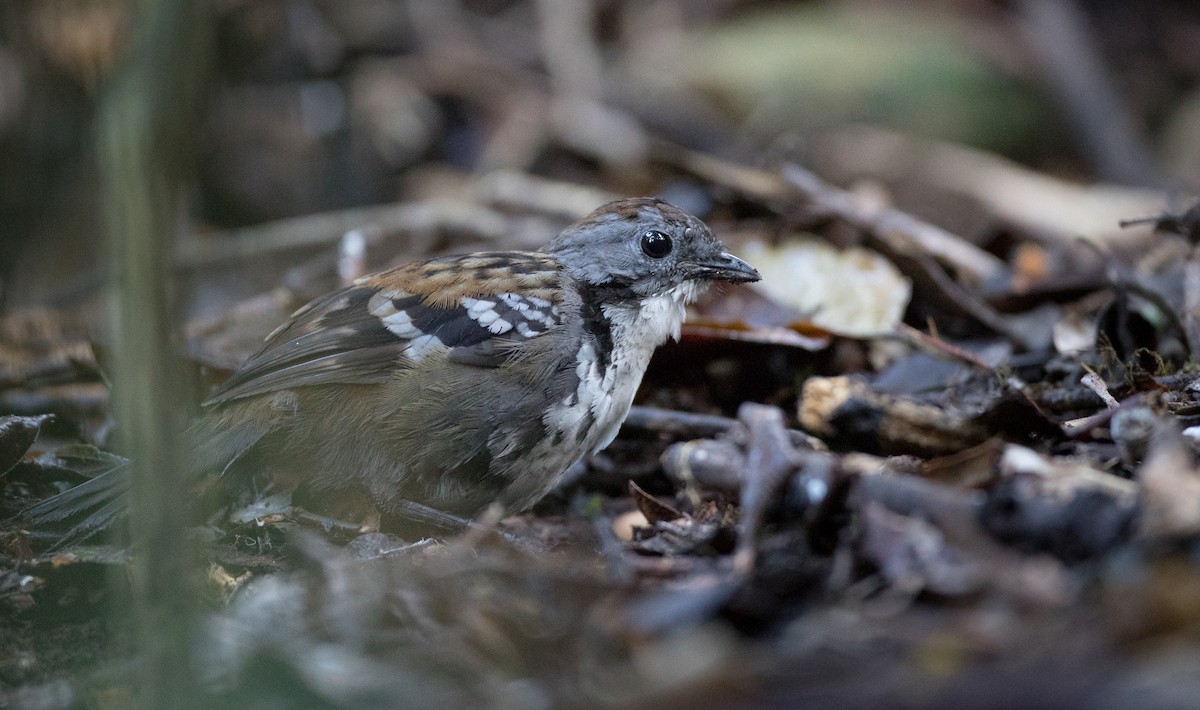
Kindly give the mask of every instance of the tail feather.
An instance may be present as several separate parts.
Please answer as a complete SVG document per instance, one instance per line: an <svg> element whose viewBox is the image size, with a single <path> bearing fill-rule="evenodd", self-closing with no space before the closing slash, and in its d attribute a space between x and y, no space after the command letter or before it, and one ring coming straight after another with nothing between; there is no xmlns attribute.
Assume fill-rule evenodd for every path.
<svg viewBox="0 0 1200 710"><path fill-rule="evenodd" d="M66 537L71 538L58 544L65 544L79 540L78 536L82 534L89 536L95 532L99 532L110 528L127 514L130 508L127 492L118 497L110 500L82 521L69 530Z"/></svg>
<svg viewBox="0 0 1200 710"><path fill-rule="evenodd" d="M127 516L131 506L132 474L128 460L119 465L64 492L50 497L17 513L16 521L31 528L56 532L66 528L51 550L78 544L111 527ZM187 433L194 444L187 471L189 478L218 473L222 475L235 463L256 446L271 429L269 425L254 421L246 421L222 430L214 431L212 425L203 421Z"/></svg>
<svg viewBox="0 0 1200 710"><path fill-rule="evenodd" d="M125 463L68 490L50 497L20 512L17 517L21 522L36 528L59 528L64 522L71 525L53 547L58 548L80 542L113 525L128 511L131 485L129 463Z"/></svg>

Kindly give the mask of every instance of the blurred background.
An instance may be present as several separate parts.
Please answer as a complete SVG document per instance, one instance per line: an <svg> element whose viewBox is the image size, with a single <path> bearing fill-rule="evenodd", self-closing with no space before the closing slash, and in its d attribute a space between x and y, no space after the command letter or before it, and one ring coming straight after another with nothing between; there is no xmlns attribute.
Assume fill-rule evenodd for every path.
<svg viewBox="0 0 1200 710"><path fill-rule="evenodd" d="M840 184L866 179L886 185L894 202L955 230L985 229L972 206L990 201L989 214L1005 217L1003 187L928 166L928 140L985 151L1059 178L1193 191L1200 183L1200 15L1190 0L1131 3L1108 0L827 0L823 2L743 0L213 0L204 4L212 17L188 80L202 96L175 151L186 181L185 232L213 233L305 214L376 204L462 198L486 175L506 170L580 183L616 194L661 193L703 213L717 198L657 163L659 140L760 166L791 159ZM100 206L95 152L98 103L129 55L140 4L129 0L13 0L0 14L0 273L4 303L72 306L92 295L102 279ZM220 259L183 256L181 276ZM226 278L215 292L234 298L245 292ZM205 312L229 303L219 299L190 306ZM301 249L275 255L291 260L311 254Z"/></svg>

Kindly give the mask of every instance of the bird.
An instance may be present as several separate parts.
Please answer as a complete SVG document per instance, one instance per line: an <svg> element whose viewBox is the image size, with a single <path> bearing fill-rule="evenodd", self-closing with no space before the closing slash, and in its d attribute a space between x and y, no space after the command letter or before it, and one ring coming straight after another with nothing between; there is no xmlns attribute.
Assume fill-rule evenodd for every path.
<svg viewBox="0 0 1200 710"><path fill-rule="evenodd" d="M747 283L761 278L753 267L730 253L701 220L658 198L642 197L611 201L574 223L538 251L494 251L442 256L367 275L300 308L202 404L204 413L188 432L187 476L204 490L294 491L305 501L349 501L374 507L385 521L425 509L469 519L495 503L507 514L522 513L547 494L574 463L611 443L626 416L654 351L669 338L679 339L686 306L716 282ZM30 524L75 520L75 538L109 526L128 509L129 472L116 470L40 502L21 515Z"/></svg>

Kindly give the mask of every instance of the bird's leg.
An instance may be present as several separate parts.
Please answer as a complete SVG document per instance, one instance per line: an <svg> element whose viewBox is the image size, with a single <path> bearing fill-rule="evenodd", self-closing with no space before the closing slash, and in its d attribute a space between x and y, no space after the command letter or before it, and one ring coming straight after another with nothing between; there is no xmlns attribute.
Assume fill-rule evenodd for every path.
<svg viewBox="0 0 1200 710"><path fill-rule="evenodd" d="M480 522L448 513L426 505L399 498L394 498L388 502L380 527L383 531L398 535L403 538L421 537L439 533L461 534L470 531L480 534L496 534L508 542L526 548L537 547L532 540L500 530L493 524Z"/></svg>
<svg viewBox="0 0 1200 710"><path fill-rule="evenodd" d="M390 532L396 532L398 528L404 532L409 532L414 525L428 528L432 527L443 533L461 533L473 527L479 527L474 521L422 504L399 498L395 498L387 502L386 509L381 511L385 516L380 528Z"/></svg>

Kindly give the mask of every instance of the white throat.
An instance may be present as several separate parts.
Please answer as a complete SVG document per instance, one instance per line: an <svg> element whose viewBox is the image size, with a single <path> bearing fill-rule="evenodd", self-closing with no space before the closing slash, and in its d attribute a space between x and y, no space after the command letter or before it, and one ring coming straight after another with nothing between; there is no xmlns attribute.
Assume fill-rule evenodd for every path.
<svg viewBox="0 0 1200 710"><path fill-rule="evenodd" d="M611 324L615 364L617 351L626 350L625 356L631 356L633 351L644 351L645 360L639 363L643 370L655 348L665 342L668 337L678 340L685 316L686 304L695 299L700 290L695 283L689 281L661 294L643 299L638 307L603 305L601 311Z"/></svg>
<svg viewBox="0 0 1200 710"><path fill-rule="evenodd" d="M611 323L613 347L608 365L602 372L595 352L589 347L581 348L576 372L580 375L578 402L587 405L593 418L593 430L587 436L590 451L598 451L611 443L625 418L655 349L670 337L678 340L688 304L704 291L704 285L688 281L662 294L645 298L635 307L610 305L602 306L602 313Z"/></svg>

